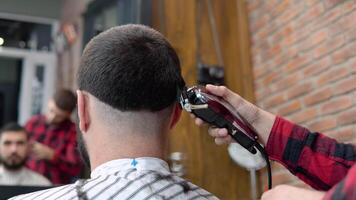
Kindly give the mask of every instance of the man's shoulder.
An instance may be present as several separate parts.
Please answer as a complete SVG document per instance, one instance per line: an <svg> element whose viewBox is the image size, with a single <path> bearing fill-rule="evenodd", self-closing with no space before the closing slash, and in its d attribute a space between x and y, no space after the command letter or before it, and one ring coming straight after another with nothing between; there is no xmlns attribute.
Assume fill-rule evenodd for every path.
<svg viewBox="0 0 356 200"><path fill-rule="evenodd" d="M217 200L218 198L214 195L208 191L178 176L174 176L176 181L177 181L181 184L179 184L182 188L183 189L179 192L175 193L170 196L169 195L169 199L183 199L187 198L192 199L202 199Z"/></svg>
<svg viewBox="0 0 356 200"><path fill-rule="evenodd" d="M26 175L29 180L30 181L34 183L36 184L34 185L48 186L52 185L50 181L47 178L40 174L36 172L31 170L32 169L25 168L24 170L26 171Z"/></svg>
<svg viewBox="0 0 356 200"><path fill-rule="evenodd" d="M31 117L26 123L26 125L30 125L36 123L36 124L41 123L45 123L45 116L43 115L35 115Z"/></svg>
<svg viewBox="0 0 356 200"><path fill-rule="evenodd" d="M68 184L70 185L65 185L52 188L38 191L26 194L19 195L12 198L9 200L31 199L42 200L40 199L46 200L51 199L55 199L60 197L65 194L68 195L70 195L71 191L73 194L73 198L76 194L75 195L74 190L75 186L72 184Z"/></svg>

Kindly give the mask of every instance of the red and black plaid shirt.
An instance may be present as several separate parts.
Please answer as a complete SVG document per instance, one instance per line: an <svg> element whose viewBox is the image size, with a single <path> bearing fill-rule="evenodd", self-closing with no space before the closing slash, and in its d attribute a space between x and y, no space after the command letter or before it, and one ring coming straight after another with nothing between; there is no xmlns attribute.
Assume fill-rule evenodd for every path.
<svg viewBox="0 0 356 200"><path fill-rule="evenodd" d="M271 159L279 162L285 166L292 173L314 188L318 190L328 191L323 200L356 200L356 146L349 144L345 144L339 143L335 140L327 137L319 133L314 133L300 126L294 124L284 119L277 117L266 145L266 149Z"/></svg>
<svg viewBox="0 0 356 200"><path fill-rule="evenodd" d="M76 148L76 131L75 124L69 120L64 121L60 125L56 126L52 126L47 124L44 116L40 115L31 118L27 123L25 127L29 135L30 140L39 142L50 147L55 151L54 156L52 160L36 160L30 155L26 165L31 169L45 176L54 184L67 184L71 182L74 178L79 176L82 168L82 164L80 159L79 154Z"/></svg>

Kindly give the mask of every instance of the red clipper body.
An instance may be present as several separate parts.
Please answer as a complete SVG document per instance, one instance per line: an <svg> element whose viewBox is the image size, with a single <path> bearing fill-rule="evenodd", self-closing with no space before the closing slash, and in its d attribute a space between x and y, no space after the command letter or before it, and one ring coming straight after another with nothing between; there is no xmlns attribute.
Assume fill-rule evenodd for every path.
<svg viewBox="0 0 356 200"><path fill-rule="evenodd" d="M254 154L256 153L256 149L254 147L256 144L258 138L256 134L239 114L235 112L231 105L222 99L213 95L209 94L204 87L194 86L182 92L180 101L181 105L185 110L194 114L198 117L210 124L217 127L222 128L227 128L229 133L235 141Z"/></svg>
<svg viewBox="0 0 356 200"><path fill-rule="evenodd" d="M256 154L256 149L259 150L266 161L268 174L268 187L272 188L271 167L269 161L268 156L265 150L258 142L258 138L255 132L244 119L244 118L239 115L231 105L221 98L208 93L204 87L194 86L190 88L184 88L180 96L179 101L183 109L191 113L200 118L204 121L214 126L221 128L226 128L233 139L242 146L246 149L253 154Z"/></svg>

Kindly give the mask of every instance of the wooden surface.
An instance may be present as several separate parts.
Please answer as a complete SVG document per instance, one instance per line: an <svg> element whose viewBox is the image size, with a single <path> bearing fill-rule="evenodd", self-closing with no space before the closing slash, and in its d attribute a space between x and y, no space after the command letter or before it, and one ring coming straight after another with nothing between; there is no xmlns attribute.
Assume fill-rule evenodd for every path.
<svg viewBox="0 0 356 200"><path fill-rule="evenodd" d="M180 121L170 136L170 152L181 152L185 155L184 164L186 171L185 178L204 188L222 199L250 199L250 185L248 172L234 164L227 152L227 146L219 146L215 145L213 140L207 133L207 128L198 128L188 114L184 112ZM168 39L177 52L181 61L182 73L186 81L188 86L195 85L197 80L196 76L197 54L199 49L202 60L205 64L218 64L216 53L214 47L213 36L208 16L206 0L201 0L199 5L197 0L153 0L153 27L162 32ZM225 71L225 80L228 87L250 100L254 101L252 76L249 49L249 43L247 27L247 20L244 6L244 1L212 0L213 8L213 12L216 22L222 52ZM198 14L200 15L200 23L196 21ZM197 6L201 6L200 14Z"/></svg>

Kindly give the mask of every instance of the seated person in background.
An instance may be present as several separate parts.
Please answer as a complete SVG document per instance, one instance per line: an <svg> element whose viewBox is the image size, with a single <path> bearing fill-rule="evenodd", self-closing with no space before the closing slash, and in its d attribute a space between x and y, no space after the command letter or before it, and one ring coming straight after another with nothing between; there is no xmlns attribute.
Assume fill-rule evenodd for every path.
<svg viewBox="0 0 356 200"><path fill-rule="evenodd" d="M69 183L79 176L82 168L82 165L79 154L76 148L76 129L75 125L70 118L72 112L76 106L76 97L71 91L62 89L57 91L49 102L46 115L40 115L32 117L27 123L25 127L29 135L30 140L34 141L32 148L32 153L28 159L27 166L31 169L45 176L54 184L65 184Z"/></svg>
<svg viewBox="0 0 356 200"><path fill-rule="evenodd" d="M26 185L47 186L51 185L50 181L43 176L26 168L25 164L29 151L29 145L28 136L24 128L15 123L11 123L4 126L0 133L0 185Z"/></svg>

